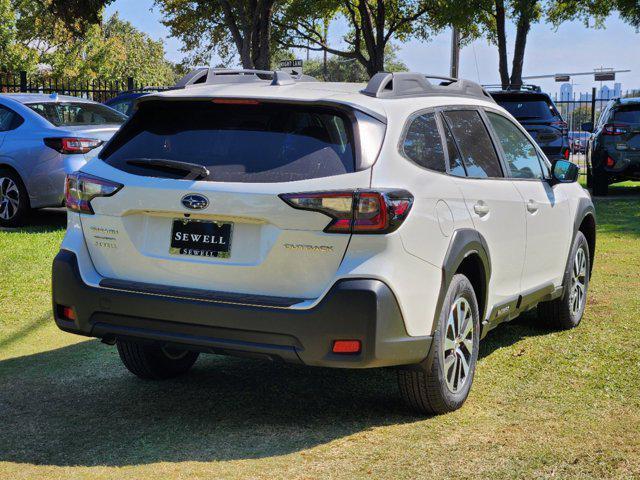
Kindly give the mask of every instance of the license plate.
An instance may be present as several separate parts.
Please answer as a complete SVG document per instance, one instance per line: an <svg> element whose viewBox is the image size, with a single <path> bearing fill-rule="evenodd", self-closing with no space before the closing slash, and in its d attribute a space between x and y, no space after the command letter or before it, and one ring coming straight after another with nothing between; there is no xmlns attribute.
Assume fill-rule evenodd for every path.
<svg viewBox="0 0 640 480"><path fill-rule="evenodd" d="M170 253L178 255L201 256L207 257L228 258L230 254L233 224L229 222L220 222L200 220L178 219L174 219L172 229L170 245Z"/></svg>

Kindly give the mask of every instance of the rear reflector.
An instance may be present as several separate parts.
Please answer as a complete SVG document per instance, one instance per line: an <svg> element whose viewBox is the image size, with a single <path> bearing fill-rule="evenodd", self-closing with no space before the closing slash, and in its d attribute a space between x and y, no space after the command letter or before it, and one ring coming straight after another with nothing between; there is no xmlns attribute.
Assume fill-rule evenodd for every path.
<svg viewBox="0 0 640 480"><path fill-rule="evenodd" d="M335 340L333 344L332 352L340 354L355 354L361 352L361 344L360 340Z"/></svg>
<svg viewBox="0 0 640 480"><path fill-rule="evenodd" d="M64 320L73 321L77 320L77 317L73 308L71 307L63 306L59 306L59 311Z"/></svg>
<svg viewBox="0 0 640 480"><path fill-rule="evenodd" d="M294 208L322 213L332 218L331 222L325 227L324 232L331 233L385 234L397 230L406 218L411 208L413 201L413 196L405 190L389 190L367 191L357 190L353 191L335 191L281 194L280 198Z"/></svg>

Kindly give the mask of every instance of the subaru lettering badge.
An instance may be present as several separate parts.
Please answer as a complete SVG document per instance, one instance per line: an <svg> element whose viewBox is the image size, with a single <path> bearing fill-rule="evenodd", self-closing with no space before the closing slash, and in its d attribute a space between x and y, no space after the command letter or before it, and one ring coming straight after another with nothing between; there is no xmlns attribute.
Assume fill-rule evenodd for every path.
<svg viewBox="0 0 640 480"><path fill-rule="evenodd" d="M183 196L181 200L182 205L186 208L194 210L201 210L206 208L209 204L208 198L202 195L196 194L188 194Z"/></svg>

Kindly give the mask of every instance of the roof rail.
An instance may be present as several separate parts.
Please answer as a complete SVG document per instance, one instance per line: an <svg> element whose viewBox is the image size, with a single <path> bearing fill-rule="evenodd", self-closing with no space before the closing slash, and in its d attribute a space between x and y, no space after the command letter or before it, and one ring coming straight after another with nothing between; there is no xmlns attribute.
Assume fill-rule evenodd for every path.
<svg viewBox="0 0 640 480"><path fill-rule="evenodd" d="M316 79L307 75L292 76L286 72L278 71L247 69L237 69L215 68L201 67L190 72L179 80L174 87L179 88L184 88L194 86L218 84L243 83L271 80L271 86L276 86L289 85L298 82L316 81Z"/></svg>
<svg viewBox="0 0 640 480"><path fill-rule="evenodd" d="M503 88L501 84L484 84L483 87L488 90L495 91L507 91L511 92L530 91L540 93L542 92L541 87L537 85L529 84L524 84L511 86L511 85L506 88L507 89Z"/></svg>
<svg viewBox="0 0 640 480"><path fill-rule="evenodd" d="M438 95L475 97L490 101L493 101L492 97L477 83L467 80L435 75L409 72L402 72L390 73L380 72L373 76L365 88L361 93L372 97L385 99L432 96ZM442 80L437 84L430 83L428 79Z"/></svg>

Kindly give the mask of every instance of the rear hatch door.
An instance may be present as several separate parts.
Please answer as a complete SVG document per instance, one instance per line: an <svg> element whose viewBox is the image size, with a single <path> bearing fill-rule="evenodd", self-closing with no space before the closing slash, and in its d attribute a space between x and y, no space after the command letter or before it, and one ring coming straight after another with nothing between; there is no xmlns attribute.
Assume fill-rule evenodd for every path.
<svg viewBox="0 0 640 480"><path fill-rule="evenodd" d="M333 279L349 242L349 234L328 234L323 231L331 219L325 214L294 209L277 196L284 193L363 188L370 185L370 171L356 169L358 146L354 132L354 118L346 111L328 107L252 102L222 103L201 100L197 101L145 101L129 122L104 149L100 157L83 168L84 172L121 183L124 187L111 197L93 199L92 205L95 215L82 215L82 227L93 263L102 276L112 279L248 295L263 295L309 299L318 297ZM148 159L164 159L206 166L209 176L195 178L193 173L160 166Z"/></svg>

